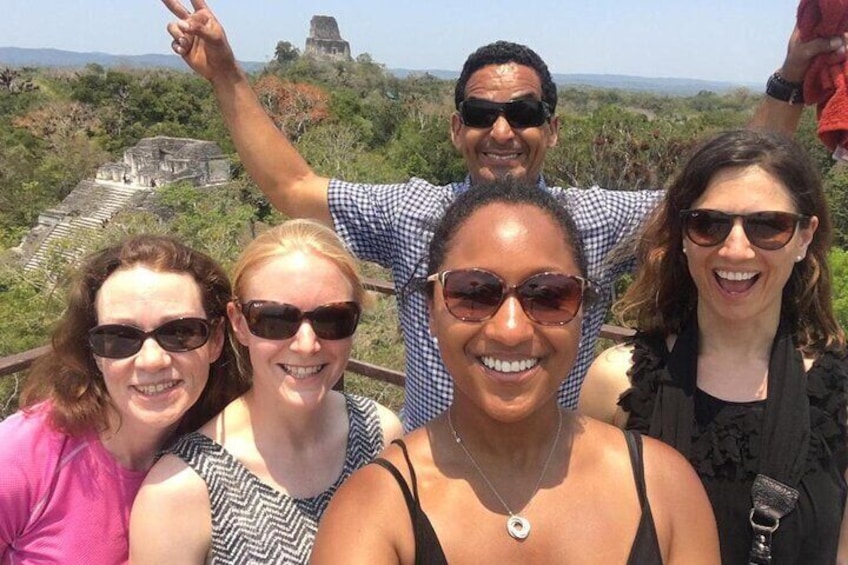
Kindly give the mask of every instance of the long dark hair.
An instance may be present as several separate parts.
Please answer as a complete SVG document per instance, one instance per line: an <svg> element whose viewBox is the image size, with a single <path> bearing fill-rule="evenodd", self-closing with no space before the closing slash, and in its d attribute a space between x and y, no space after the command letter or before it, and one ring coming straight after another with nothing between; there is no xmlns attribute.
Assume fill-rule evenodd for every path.
<svg viewBox="0 0 848 565"><path fill-rule="evenodd" d="M649 221L637 246L638 271L635 279L614 309L622 322L644 331L665 334L679 333L696 306L698 294L683 255L680 212L688 208L704 193L713 177L721 170L757 166L780 181L788 190L799 214L817 216L819 222L804 260L796 263L783 291L782 314L792 324L800 346L808 351L821 351L827 348L845 349L845 335L834 316L831 295L831 277L827 259L832 239L832 226L819 176L802 149L791 140L776 133L746 130L725 132L710 140L695 151L669 189L666 198Z"/></svg>
<svg viewBox="0 0 848 565"><path fill-rule="evenodd" d="M226 331L225 314L231 291L229 279L219 265L208 256L188 247L171 237L155 235L140 235L94 253L86 258L71 282L66 309L53 332L51 351L36 362L30 372L21 397L21 406L26 408L45 400L51 401L50 421L55 428L72 435L107 429L110 400L103 377L96 364L87 339L88 331L97 324L95 302L97 293L108 277L117 270L141 265L158 272L186 273L192 276L199 286L204 310L210 320L220 319L221 331ZM247 389L238 371L230 341L226 339L221 355L211 366L208 381L198 400L182 418L177 432L195 430Z"/></svg>

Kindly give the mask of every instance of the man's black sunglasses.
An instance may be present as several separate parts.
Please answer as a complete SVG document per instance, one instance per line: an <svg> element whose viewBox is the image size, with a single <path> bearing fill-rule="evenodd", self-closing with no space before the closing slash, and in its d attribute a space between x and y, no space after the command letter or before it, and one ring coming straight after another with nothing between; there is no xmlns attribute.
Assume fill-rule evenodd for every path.
<svg viewBox="0 0 848 565"><path fill-rule="evenodd" d="M471 98L461 102L459 106L459 114L464 125L474 128L491 128L501 114L503 114L510 126L516 128L539 127L551 118L551 112L549 106L544 101L528 98L518 99L503 103L489 101L481 99Z"/></svg>

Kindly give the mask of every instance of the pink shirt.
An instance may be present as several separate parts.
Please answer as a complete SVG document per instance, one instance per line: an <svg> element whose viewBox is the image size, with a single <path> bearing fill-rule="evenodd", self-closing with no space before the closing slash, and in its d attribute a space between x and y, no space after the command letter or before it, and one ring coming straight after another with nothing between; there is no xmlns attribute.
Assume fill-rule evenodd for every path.
<svg viewBox="0 0 848 565"><path fill-rule="evenodd" d="M57 432L49 425L44 404L29 414L19 412L0 422L0 565L78 563L111 565L128 562L128 530L131 505L147 472L124 469L111 457L95 434L77 438Z"/></svg>

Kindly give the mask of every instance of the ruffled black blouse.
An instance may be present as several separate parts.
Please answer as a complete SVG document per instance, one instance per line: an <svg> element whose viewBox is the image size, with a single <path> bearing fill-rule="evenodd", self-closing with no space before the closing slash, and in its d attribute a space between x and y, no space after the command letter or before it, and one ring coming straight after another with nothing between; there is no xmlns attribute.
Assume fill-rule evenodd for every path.
<svg viewBox="0 0 848 565"><path fill-rule="evenodd" d="M846 419L848 415L848 359L842 355L824 353L807 372L807 393L810 411L810 441L805 470L799 485L800 496L797 507L782 520L773 542L774 565L795 564L834 564L846 493L844 477L848 455ZM690 462L701 478L713 507L718 525L723 564L747 564L753 532L748 518L752 503L750 490L759 466L762 425L765 401L735 403L722 400L695 389L695 422L693 429ZM632 387L622 395L619 403L629 414L627 427L648 435L657 396L661 386L671 378L666 368L669 354L664 337L639 334L633 338L633 365L630 376Z"/></svg>

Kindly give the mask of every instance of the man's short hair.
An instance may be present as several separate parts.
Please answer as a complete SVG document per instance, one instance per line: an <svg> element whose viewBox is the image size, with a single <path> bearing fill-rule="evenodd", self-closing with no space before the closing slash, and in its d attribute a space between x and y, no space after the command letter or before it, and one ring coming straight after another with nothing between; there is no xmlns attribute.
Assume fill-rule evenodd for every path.
<svg viewBox="0 0 848 565"><path fill-rule="evenodd" d="M548 104L550 111L554 113L557 102L557 89L546 64L538 54L528 47L523 45L501 40L486 45L479 48L470 55L465 62L455 88L455 105L458 111L460 103L465 99L465 90L469 79L474 72L486 66L514 63L532 68L538 74L541 84L541 93L542 101Z"/></svg>

